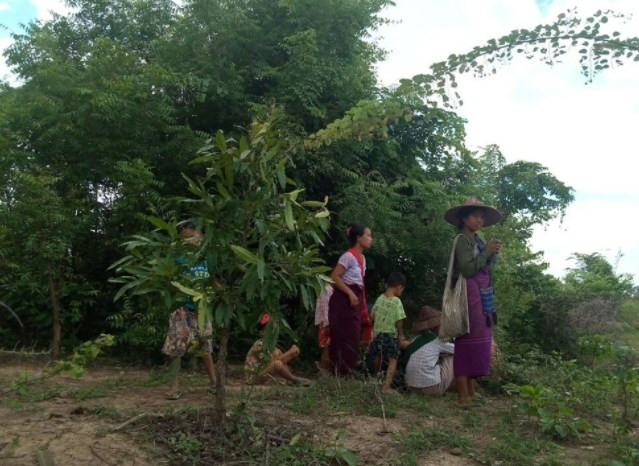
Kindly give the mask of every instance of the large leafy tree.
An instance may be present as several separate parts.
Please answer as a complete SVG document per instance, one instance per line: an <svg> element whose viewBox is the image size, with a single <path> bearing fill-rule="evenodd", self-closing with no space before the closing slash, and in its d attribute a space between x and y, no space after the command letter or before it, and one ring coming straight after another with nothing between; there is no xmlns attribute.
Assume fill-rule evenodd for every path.
<svg viewBox="0 0 639 466"><path fill-rule="evenodd" d="M283 119L292 139L318 129L363 98L375 95L373 64L382 53L365 38L380 21L378 14L387 1L272 2L264 0L222 2L194 0L177 5L167 0L131 0L99 1L71 0L72 13L41 23L30 24L4 55L22 82L17 88L3 87L0 95L3 119L0 125L3 155L10 155L14 168L2 187L8 192L18 173L50 176L47 188L67 208L67 224L75 227L66 237L72 275L100 292L90 301L76 303L73 325L66 334L89 335L116 311L111 303L116 288L108 284L107 266L117 258L122 237L144 229L143 214L163 214L169 204L162 197L188 193L180 173L194 176L198 171L188 163L210 133L222 128L232 135L276 100L284 109ZM43 306L17 298L16 289L24 289L9 273L2 297L21 316ZM44 336L41 325L36 333L39 340ZM9 332L7 342L15 343ZM147 345L158 341L143 339ZM35 335L24 335L26 341Z"/></svg>

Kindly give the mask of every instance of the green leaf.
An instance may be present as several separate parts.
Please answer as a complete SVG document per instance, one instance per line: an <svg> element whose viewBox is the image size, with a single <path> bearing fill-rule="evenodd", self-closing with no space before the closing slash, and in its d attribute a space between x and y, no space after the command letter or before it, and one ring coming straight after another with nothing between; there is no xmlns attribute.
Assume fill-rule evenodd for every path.
<svg viewBox="0 0 639 466"><path fill-rule="evenodd" d="M295 446L299 441L301 435L302 434L298 433L290 440L289 445L291 446Z"/></svg>
<svg viewBox="0 0 639 466"><path fill-rule="evenodd" d="M251 264L257 264L258 260L256 256L245 248L235 245L231 245L230 247L237 257Z"/></svg>
<svg viewBox="0 0 639 466"><path fill-rule="evenodd" d="M230 320L231 316L231 307L225 301L220 301L218 305L215 310L214 320L217 325L223 324L227 324Z"/></svg>
<svg viewBox="0 0 639 466"><path fill-rule="evenodd" d="M226 181L228 187L232 189L234 182L234 171L233 160L229 158L224 168Z"/></svg>
<svg viewBox="0 0 639 466"><path fill-rule="evenodd" d="M557 424L554 427L555 431L558 433L561 438L564 438L568 436L568 432L566 428L563 425Z"/></svg>
<svg viewBox="0 0 639 466"><path fill-rule="evenodd" d="M231 198L231 196L229 192L226 188L222 182L218 181L217 183L216 181L216 187L218 191L224 198L229 199Z"/></svg>
<svg viewBox="0 0 639 466"><path fill-rule="evenodd" d="M147 216L146 219L155 226L167 232L173 238L177 237L177 231L174 225L169 224L160 218L152 216Z"/></svg>
<svg viewBox="0 0 639 466"><path fill-rule="evenodd" d="M303 300L304 306L307 309L311 309L311 303L308 291L304 285L301 285L300 288Z"/></svg>
<svg viewBox="0 0 639 466"><path fill-rule="evenodd" d="M303 190L302 189L298 189L298 190L291 191L288 195L289 199L293 202L295 202L297 199L299 195Z"/></svg>
<svg viewBox="0 0 639 466"><path fill-rule="evenodd" d="M138 280L130 282L119 289L115 296L113 300L115 302L121 298L127 291L135 287L140 285L142 282L141 280Z"/></svg>
<svg viewBox="0 0 639 466"><path fill-rule="evenodd" d="M323 210L315 214L315 218L325 218L330 216L330 212L326 209Z"/></svg>
<svg viewBox="0 0 639 466"><path fill-rule="evenodd" d="M111 270L116 268L120 265L134 258L134 256L130 255L128 255L118 260L109 266L107 270ZM111 282L117 282L116 279L110 279Z"/></svg>
<svg viewBox="0 0 639 466"><path fill-rule="evenodd" d="M316 208L320 208L325 206L325 203L320 201L314 201L310 200L312 201L305 201L301 203L303 206Z"/></svg>
<svg viewBox="0 0 639 466"><path fill-rule="evenodd" d="M216 134L215 138L215 142L219 150L223 153L225 153L227 149L226 141L224 135L223 131L219 130Z"/></svg>
<svg viewBox="0 0 639 466"><path fill-rule="evenodd" d="M203 294L185 286L180 283L176 281L172 281L171 284L178 289L183 293L193 297L196 298L194 301L202 299L203 295Z"/></svg>
<svg viewBox="0 0 639 466"><path fill-rule="evenodd" d="M339 451L339 457L343 460L350 466L357 466L358 462L357 457L354 452L353 452L349 450L343 449Z"/></svg>
<svg viewBox="0 0 639 466"><path fill-rule="evenodd" d="M263 259L258 259L257 266L257 272L259 280L262 282L264 281L265 271L265 263Z"/></svg>
<svg viewBox="0 0 639 466"><path fill-rule="evenodd" d="M287 202L284 208L285 221L287 226L290 231L294 231L295 229L295 222L293 217L292 206Z"/></svg>
<svg viewBox="0 0 639 466"><path fill-rule="evenodd" d="M282 169L277 171L277 176L281 189L285 189L286 187L286 178L285 171Z"/></svg>

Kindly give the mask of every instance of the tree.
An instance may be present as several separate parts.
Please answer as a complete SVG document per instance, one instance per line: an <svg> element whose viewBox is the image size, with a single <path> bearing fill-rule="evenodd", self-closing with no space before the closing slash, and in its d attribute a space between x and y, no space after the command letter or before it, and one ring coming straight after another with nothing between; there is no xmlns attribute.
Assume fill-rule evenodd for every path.
<svg viewBox="0 0 639 466"><path fill-rule="evenodd" d="M576 266L570 269L565 278L566 285L583 301L596 298L611 300L618 303L624 298L630 297L633 286L632 276L628 274L617 274L611 264L599 253L592 253L588 254L580 253L575 253L571 258L576 261Z"/></svg>
<svg viewBox="0 0 639 466"><path fill-rule="evenodd" d="M91 303L96 293L82 278L74 274L72 263L72 239L76 225L72 206L65 205L53 188L56 178L46 174L34 175L20 172L11 176L11 183L2 185L0 189L0 215L2 222L0 233L0 255L2 259L0 285L3 289L2 299L22 315L30 331L35 327L52 329L52 355L55 360L60 356L63 322L77 321L79 306ZM49 315L37 314L41 308L49 309Z"/></svg>
<svg viewBox="0 0 639 466"><path fill-rule="evenodd" d="M186 178L191 196L182 200L186 212L205 232L205 241L188 255L193 263L200 257L206 257L215 280L207 282L178 275L176 255L190 252L176 250L175 244L178 239L176 224L152 217L151 222L164 231L136 237L126 244L129 255L116 264L117 270L125 274L119 281L125 283L119 294L130 290L134 294L157 292L163 296L170 309L179 301L178 291L191 296L198 305L199 320L202 325L205 318L212 320L219 329L216 339L218 344L216 414L219 426L223 426L225 419L225 393L227 349L231 329L235 324L244 329L252 327L265 309L286 329L288 325L282 314L282 300L301 297L304 309L311 309L319 292L328 278L324 274L330 269L323 265L318 248L328 227L329 212L326 208L327 201L303 201L303 189L287 177L286 170L292 165L294 149L277 128L276 113L266 121L253 123L247 136L242 136L238 143L218 132L214 141L203 147L192 163L203 166L202 175L195 179ZM271 333L270 346L277 340L279 327L269 323Z"/></svg>
<svg viewBox="0 0 639 466"><path fill-rule="evenodd" d="M229 1L189 0L178 5L168 0L125 0L105 1L71 0L72 13L28 25L4 55L21 80L21 86L0 88L0 141L3 151L20 151L14 175L23 171L32 176L44 171L57 180L48 186L65 206L73 206L74 227L69 238L72 273L100 292L92 305L87 301L76 308L71 334L90 339L105 319L121 316L122 308L153 305L149 301L112 305L112 297L117 291L108 281L107 267L119 256L122 237L145 229L144 215L169 216L166 198L188 193L180 173L193 177L199 173L188 161L217 128L229 135L240 134L254 118L261 118L274 100L284 108L282 119L292 138L302 138L307 132L317 130L363 98L371 98L376 92L372 64L382 55L377 47L366 40L370 29L380 23L379 11L389 2L385 0L312 1L274 2L269 0ZM28 325L34 332L23 339L43 341L43 326ZM118 337L120 343L130 340L131 333L141 329L134 322ZM144 321L145 326L156 329L165 322L159 313L154 322ZM29 312L12 300L6 303L22 316ZM7 286L17 285L16 276L7 275ZM146 333L145 345L154 343Z"/></svg>

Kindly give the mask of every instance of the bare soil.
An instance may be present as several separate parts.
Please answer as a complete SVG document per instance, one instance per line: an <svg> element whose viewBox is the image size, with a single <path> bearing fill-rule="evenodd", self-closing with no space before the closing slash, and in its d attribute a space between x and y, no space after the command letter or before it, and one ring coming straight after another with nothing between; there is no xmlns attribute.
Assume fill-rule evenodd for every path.
<svg viewBox="0 0 639 466"><path fill-rule="evenodd" d="M207 394L208 382L204 374L196 371L182 374L182 397L176 401L165 400L166 384L161 372L125 367L105 367L89 369L81 378L74 379L63 374L37 381L45 366L36 363L0 361L0 466L46 464L38 461L38 454L50 457L55 465L151 465L172 464L168 458L166 446L172 430L171 419L198 418L198 430L210 420L198 417L212 407L213 399ZM462 432L474 446L487 446L494 442L499 417L511 409L511 401L507 398L491 398L487 404L471 413L454 408L451 398L432 400L427 411L404 408L385 420L381 418L342 412L326 412L310 415L299 415L290 409L290 405L304 387L253 387L255 418L261 421L260 427L274 432L274 437L286 443L294 432L302 433L303 438L319 446L329 446L335 442L334 434L339 428L347 432L340 444L357 454L360 465L391 465L402 455L401 437L418 429L444 427L454 432ZM460 465L491 464L482 458L481 452L469 453L468 449L440 446L418 457L418 465ZM601 451L606 447L589 438L580 443L564 447L560 455L563 464L604 464ZM231 366L227 387L230 400L240 400L248 389L242 384L241 367ZM12 385L18 376L25 373L32 382L27 393L20 396ZM118 432L112 430L142 412L148 415ZM493 464L515 464L496 460ZM472 419L478 419L478 425L473 427ZM201 464L234 464L202 462Z"/></svg>

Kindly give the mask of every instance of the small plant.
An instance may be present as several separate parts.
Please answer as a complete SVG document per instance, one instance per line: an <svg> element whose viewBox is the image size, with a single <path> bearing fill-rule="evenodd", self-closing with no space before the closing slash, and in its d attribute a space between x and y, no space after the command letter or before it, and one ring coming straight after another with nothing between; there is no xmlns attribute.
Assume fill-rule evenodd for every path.
<svg viewBox="0 0 639 466"><path fill-rule="evenodd" d="M595 334L593 335L587 335L579 337L578 345L579 347L579 354L586 364L593 368L603 359L612 357L614 351L614 347L608 336L604 335Z"/></svg>
<svg viewBox="0 0 639 466"><path fill-rule="evenodd" d="M23 408L22 404L19 400L15 399L9 399L4 402L6 408L15 410L19 410Z"/></svg>
<svg viewBox="0 0 639 466"><path fill-rule="evenodd" d="M516 407L517 411L530 417L534 417L539 420L542 432L556 437L563 438L570 436L577 436L581 433L590 431L590 424L585 420L574 416L573 410L568 406L569 394L563 395L550 388L539 385L535 386L529 385L520 385L509 384L505 388L509 394L516 394L519 398Z"/></svg>
<svg viewBox="0 0 639 466"><path fill-rule="evenodd" d="M53 370L54 374L63 371L67 372L74 377L79 377L83 375L87 365L94 361L102 352L104 348L112 346L115 343L114 336L106 334L101 334L97 339L85 342L76 348L70 358L63 360L57 362Z"/></svg>
<svg viewBox="0 0 639 466"><path fill-rule="evenodd" d="M622 460L615 460L608 463L608 466L634 466L639 464L639 449L634 446L626 446L620 448L622 456Z"/></svg>
<svg viewBox="0 0 639 466"><path fill-rule="evenodd" d="M192 434L180 432L177 436L170 437L169 442L175 452L181 456L183 460L194 464L199 461L200 453L202 448L202 444L198 438Z"/></svg>
<svg viewBox="0 0 639 466"><path fill-rule="evenodd" d="M336 460L340 464L346 464L349 466L356 466L358 463L356 454L344 447L341 440L347 435L345 429L338 429L334 435L334 444L324 450L324 455L331 460Z"/></svg>
<svg viewBox="0 0 639 466"><path fill-rule="evenodd" d="M617 425L617 430L626 431L632 429L634 421L639 413L639 408L636 407L639 400L639 356L631 348L624 346L619 346L615 348L614 357L614 374L618 387L619 400L622 408Z"/></svg>
<svg viewBox="0 0 639 466"><path fill-rule="evenodd" d="M17 392L21 396L27 396L30 390L29 387L30 382L31 382L26 371L16 377L12 383L11 388Z"/></svg>

